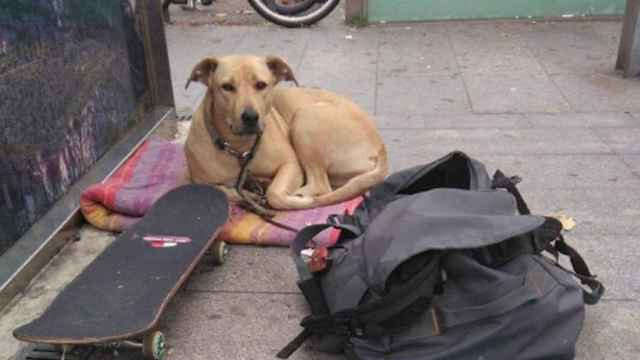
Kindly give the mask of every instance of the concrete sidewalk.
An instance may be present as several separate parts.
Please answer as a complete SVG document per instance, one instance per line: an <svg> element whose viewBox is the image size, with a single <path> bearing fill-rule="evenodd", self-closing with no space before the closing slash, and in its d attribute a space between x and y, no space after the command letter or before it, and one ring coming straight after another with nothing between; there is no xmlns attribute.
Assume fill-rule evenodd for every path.
<svg viewBox="0 0 640 360"><path fill-rule="evenodd" d="M574 217L579 225L566 238L577 246L608 289L601 304L588 308L585 326L578 345L578 359L636 359L640 357L640 280L637 269L640 265L640 141L640 80L623 80L613 72L621 22L569 22L561 23L523 22L445 23L373 26L361 29L348 28L333 19L310 29L288 30L270 26L251 27L169 26L167 30L177 110L187 113L196 106L205 89L194 84L186 92L183 86L192 67L203 55L237 53L277 54L291 63L301 84L329 89L346 95L374 114L388 147L393 170L428 162L453 150L461 150L495 168L524 177L521 189L534 212L543 214L562 211ZM173 302L162 323L172 346L170 359L273 359L276 352L299 332L298 322L307 310L296 286L294 269L286 249L233 246L228 263L215 271L195 274ZM84 229L82 241L70 245L32 287L0 320L0 358L11 357L18 345L9 338L12 326L36 315L79 270L66 270L72 263L86 261L77 254L97 253L110 239L92 229ZM306 348L293 355L292 359L335 359ZM182 138L189 123L180 122Z"/></svg>

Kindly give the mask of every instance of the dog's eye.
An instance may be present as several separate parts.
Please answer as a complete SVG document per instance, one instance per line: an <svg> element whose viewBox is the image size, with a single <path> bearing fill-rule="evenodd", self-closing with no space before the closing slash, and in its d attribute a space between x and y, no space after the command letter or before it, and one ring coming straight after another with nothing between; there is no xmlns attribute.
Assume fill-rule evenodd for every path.
<svg viewBox="0 0 640 360"><path fill-rule="evenodd" d="M235 91L235 87L231 84L230 83L226 83L222 85L223 90L230 92Z"/></svg>
<svg viewBox="0 0 640 360"><path fill-rule="evenodd" d="M262 90L266 88L268 84L263 81L258 81L257 83L256 81L255 88L258 90Z"/></svg>

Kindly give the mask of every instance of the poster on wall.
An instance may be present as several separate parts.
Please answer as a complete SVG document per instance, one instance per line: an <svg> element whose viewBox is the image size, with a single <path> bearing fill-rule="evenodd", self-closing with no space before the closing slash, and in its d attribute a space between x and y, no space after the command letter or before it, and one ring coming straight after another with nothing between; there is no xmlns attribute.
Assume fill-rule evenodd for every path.
<svg viewBox="0 0 640 360"><path fill-rule="evenodd" d="M0 255L8 249L114 144L138 118L137 114L147 95L148 86L142 38L137 30L134 0L103 0L97 1L75 0L0 0Z"/></svg>

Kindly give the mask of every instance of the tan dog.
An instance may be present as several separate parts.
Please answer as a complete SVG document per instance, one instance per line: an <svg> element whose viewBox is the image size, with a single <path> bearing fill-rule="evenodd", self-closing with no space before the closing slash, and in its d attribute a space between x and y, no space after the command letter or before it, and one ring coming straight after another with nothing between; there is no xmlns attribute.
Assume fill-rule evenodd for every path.
<svg viewBox="0 0 640 360"><path fill-rule="evenodd" d="M232 200L239 200L239 195L233 188L240 171L240 165L236 155L250 150L259 131L263 131L261 141L249 168L253 175L269 183L266 193L268 204L275 209L302 209L333 204L358 196L383 180L388 171L387 154L382 140L369 116L351 101L328 91L302 88L275 88L281 80L297 82L288 64L278 57L228 56L219 58L205 58L194 67L189 81L197 81L208 87L204 99L195 113L185 149L192 180L197 183L217 184Z"/></svg>

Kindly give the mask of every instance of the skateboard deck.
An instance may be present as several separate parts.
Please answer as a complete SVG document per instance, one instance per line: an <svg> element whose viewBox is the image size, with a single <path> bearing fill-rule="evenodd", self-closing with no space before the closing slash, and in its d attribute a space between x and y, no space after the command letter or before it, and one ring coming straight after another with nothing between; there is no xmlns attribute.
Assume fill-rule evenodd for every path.
<svg viewBox="0 0 640 360"><path fill-rule="evenodd" d="M226 196L219 190L207 185L184 185L169 192L159 199L139 222L121 234L76 278L62 291L40 317L14 331L14 338L29 342L70 346L115 343L126 340L142 338L155 328L167 304L210 247L219 257L224 255L223 247L214 241L219 231L228 220L229 206Z"/></svg>

